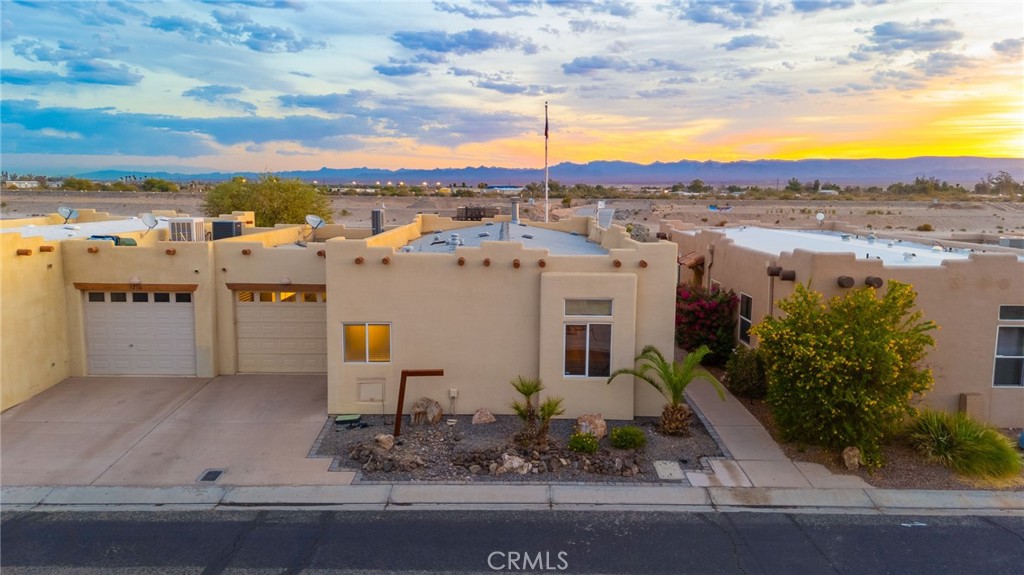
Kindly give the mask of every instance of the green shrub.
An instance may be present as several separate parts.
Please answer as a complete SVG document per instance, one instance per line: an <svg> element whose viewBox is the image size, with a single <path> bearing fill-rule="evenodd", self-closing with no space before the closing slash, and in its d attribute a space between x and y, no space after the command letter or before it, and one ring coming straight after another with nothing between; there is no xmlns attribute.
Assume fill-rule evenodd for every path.
<svg viewBox="0 0 1024 575"><path fill-rule="evenodd" d="M1011 441L993 428L972 419L965 413L950 414L945 412L925 411L910 423L907 434L912 444L928 458L964 475L983 478L1003 478L1015 476L1021 472L1023 463Z"/></svg>
<svg viewBox="0 0 1024 575"><path fill-rule="evenodd" d="M584 433L576 432L571 435L567 445L568 449L575 452L589 454L595 454L598 448L598 439L591 433Z"/></svg>
<svg viewBox="0 0 1024 575"><path fill-rule="evenodd" d="M767 394L767 387L764 364L761 354L758 349L739 346L726 363L726 385L735 395L756 399L763 399Z"/></svg>
<svg viewBox="0 0 1024 575"><path fill-rule="evenodd" d="M612 429L609 436L610 442L613 447L620 449L639 449L645 447L647 442L647 437L643 430L635 426L626 426Z"/></svg>
<svg viewBox="0 0 1024 575"><path fill-rule="evenodd" d="M918 366L935 340L926 332L936 328L934 322L922 320L922 313L914 308L916 295L910 285L890 280L885 295L879 300L873 287L860 288L826 302L821 294L798 284L793 294L778 304L784 315L767 318L750 330L759 340L768 382L767 400L784 439L832 448L859 447L867 465L881 465L881 443L899 428L907 415L912 415L911 398L928 390L932 383L931 371Z"/></svg>
<svg viewBox="0 0 1024 575"><path fill-rule="evenodd" d="M676 314L676 343L688 352L694 351L702 345L706 345L711 353L704 358L706 364L722 365L732 353L735 346L736 311L738 299L732 290L706 289L701 286L683 285L678 288Z"/></svg>

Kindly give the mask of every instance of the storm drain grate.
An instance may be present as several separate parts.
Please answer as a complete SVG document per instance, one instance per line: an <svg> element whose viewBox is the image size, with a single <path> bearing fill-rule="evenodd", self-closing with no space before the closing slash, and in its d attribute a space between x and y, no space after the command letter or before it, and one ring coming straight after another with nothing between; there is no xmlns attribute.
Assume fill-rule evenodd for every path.
<svg viewBox="0 0 1024 575"><path fill-rule="evenodd" d="M200 482L216 482L221 476L225 471L222 469L208 469L203 472L198 480Z"/></svg>

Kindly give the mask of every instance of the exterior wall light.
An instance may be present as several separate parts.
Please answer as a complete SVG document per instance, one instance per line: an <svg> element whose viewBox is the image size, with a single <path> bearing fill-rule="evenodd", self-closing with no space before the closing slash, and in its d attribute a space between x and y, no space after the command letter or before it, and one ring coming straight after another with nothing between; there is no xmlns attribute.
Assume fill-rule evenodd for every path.
<svg viewBox="0 0 1024 575"><path fill-rule="evenodd" d="M846 276L839 276L837 279L837 286L844 288L848 288L852 287L855 283L854 277Z"/></svg>

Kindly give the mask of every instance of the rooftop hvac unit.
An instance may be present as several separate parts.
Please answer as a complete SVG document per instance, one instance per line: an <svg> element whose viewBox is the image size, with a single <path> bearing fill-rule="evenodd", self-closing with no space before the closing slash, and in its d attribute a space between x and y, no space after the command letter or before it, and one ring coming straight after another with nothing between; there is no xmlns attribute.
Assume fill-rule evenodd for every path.
<svg viewBox="0 0 1024 575"><path fill-rule="evenodd" d="M203 218L168 218L168 224L171 241L205 241L206 239L204 220Z"/></svg>
<svg viewBox="0 0 1024 575"><path fill-rule="evenodd" d="M236 237L242 235L242 222L235 220L216 220L212 222L212 240L218 240L224 238Z"/></svg>

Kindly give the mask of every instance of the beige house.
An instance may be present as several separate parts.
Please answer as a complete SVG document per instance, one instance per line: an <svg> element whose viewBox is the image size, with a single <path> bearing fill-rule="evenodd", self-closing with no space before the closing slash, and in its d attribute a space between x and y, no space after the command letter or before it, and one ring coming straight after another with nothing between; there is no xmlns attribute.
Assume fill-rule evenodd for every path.
<svg viewBox="0 0 1024 575"><path fill-rule="evenodd" d="M911 237L876 237L871 231L857 230L837 222L825 222L818 230L786 230L763 226L755 222L728 228L697 229L679 222L662 222L661 233L679 247L679 283L716 284L735 291L740 299L737 338L745 345L757 346L756 338L748 333L749 327L778 311L774 303L789 296L798 281L830 298L867 284L885 289L886 281L895 280L913 285L918 294L917 306L941 328L932 334L936 345L925 361L934 373L935 387L924 398L927 405L950 412L965 408L977 417L1001 427L1024 427L1024 250L969 242L965 235L956 240L927 241Z"/></svg>
<svg viewBox="0 0 1024 575"><path fill-rule="evenodd" d="M326 373L330 413L394 413L402 369L443 369L445 376L410 381L409 397L430 396L460 414L482 407L506 414L514 394L507 382L519 375L544 378L548 394L564 396L568 417L595 411L619 419L660 414L661 398L651 389L622 380L606 385L607 373L628 365L645 344L672 349L676 246L668 242L637 243L619 226L602 229L589 217L547 224L512 221L510 216L469 223L423 214L410 224L378 233L336 225L284 225L269 229L252 227L253 213L237 213L207 221L157 213L155 220L116 218L83 210L67 223L56 216L2 223L1 409L6 409L73 375L190 375L204 377L236 373Z"/></svg>

